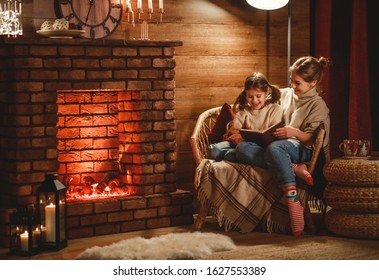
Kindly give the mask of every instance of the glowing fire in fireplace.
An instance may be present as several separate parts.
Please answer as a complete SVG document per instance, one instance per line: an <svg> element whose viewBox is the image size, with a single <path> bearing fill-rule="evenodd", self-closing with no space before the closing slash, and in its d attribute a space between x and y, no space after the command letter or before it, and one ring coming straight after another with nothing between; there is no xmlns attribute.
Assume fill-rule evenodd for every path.
<svg viewBox="0 0 379 280"><path fill-rule="evenodd" d="M108 198L113 197L117 197L130 196L135 195L135 191L130 187L126 186L122 183L121 179L117 177L116 173L109 173L104 179L97 183L91 176L87 176L83 178L85 183L81 184L71 184L73 178L67 178L66 183L67 188L66 199L68 201L75 201L92 200Z"/></svg>

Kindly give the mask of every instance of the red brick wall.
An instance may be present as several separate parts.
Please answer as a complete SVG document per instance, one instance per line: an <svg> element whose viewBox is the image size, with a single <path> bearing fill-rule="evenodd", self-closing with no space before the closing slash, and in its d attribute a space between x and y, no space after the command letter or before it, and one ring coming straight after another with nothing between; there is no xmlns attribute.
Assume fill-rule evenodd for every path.
<svg viewBox="0 0 379 280"><path fill-rule="evenodd" d="M122 182L136 194L149 194L174 191L176 190L174 174L175 170L175 124L173 114L169 113L174 110L174 104L171 98L166 99L163 93L158 91L154 93L150 92L122 90L102 90L58 90L58 122L57 127L59 174L62 178L70 177L72 185L84 183L84 177L91 176L97 183L105 178L109 172L121 173Z"/></svg>
<svg viewBox="0 0 379 280"><path fill-rule="evenodd" d="M193 224L193 219L192 194L187 191L179 190L174 192L141 196L133 196L115 199L110 199L94 201L74 202L67 205L67 217L68 239L72 239L125 232L140 230L157 228Z"/></svg>
<svg viewBox="0 0 379 280"><path fill-rule="evenodd" d="M141 91L140 102L151 98L156 101L151 104L154 114L162 114L161 119L174 118L174 69L175 65L174 47L181 46L181 42L174 42L106 40L20 38L0 38L0 107L1 111L0 130L1 141L0 164L0 204L4 207L35 203L36 190L45 177L46 173L58 171L57 153L57 90L124 89ZM175 144L174 129L170 127L171 131L164 136L167 142L163 144L155 144L154 149L163 150ZM174 175L172 166L160 166L156 164L153 168L170 168L171 172L165 175L166 179L172 183ZM154 122L155 130L166 128L167 124L163 122ZM167 153L163 155L170 161L177 156L173 153ZM163 185L155 188L167 188Z"/></svg>
<svg viewBox="0 0 379 280"><path fill-rule="evenodd" d="M71 178L71 184L84 184L84 176L90 176L99 183L110 171L118 171L117 161L118 157L118 134L117 130L118 124L118 90L77 90L69 91L58 91L58 96L57 101L58 107L57 111L58 119L57 128L59 172L60 177L67 177Z"/></svg>

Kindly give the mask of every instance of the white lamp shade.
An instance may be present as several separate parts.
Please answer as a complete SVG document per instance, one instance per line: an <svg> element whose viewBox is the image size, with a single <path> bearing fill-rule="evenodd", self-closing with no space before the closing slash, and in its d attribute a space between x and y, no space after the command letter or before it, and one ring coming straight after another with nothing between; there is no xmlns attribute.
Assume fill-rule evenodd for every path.
<svg viewBox="0 0 379 280"><path fill-rule="evenodd" d="M247 3L252 6L259 9L266 10L273 10L281 8L286 5L289 1L290 0L246 0Z"/></svg>

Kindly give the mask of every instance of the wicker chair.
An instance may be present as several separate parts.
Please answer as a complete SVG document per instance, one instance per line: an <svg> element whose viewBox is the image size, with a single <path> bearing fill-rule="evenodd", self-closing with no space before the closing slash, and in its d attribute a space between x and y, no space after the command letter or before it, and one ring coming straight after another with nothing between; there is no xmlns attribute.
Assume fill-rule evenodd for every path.
<svg viewBox="0 0 379 280"><path fill-rule="evenodd" d="M190 140L191 147L196 166L198 166L203 159L207 158L207 148L209 145L208 136L216 121L218 115L220 114L221 106L204 111L199 116ZM311 213L309 204L310 196L308 191L309 189L304 182L299 182L299 196L301 201L304 206L304 212L305 223L311 233L316 233L316 228ZM319 128L316 139L314 143L314 149L311 161L307 164L309 172L313 174L321 151L323 150L325 131L323 123ZM200 230L207 215L209 210L205 205L201 204L195 223L195 229ZM329 159L329 154L325 155L327 162ZM324 204L320 208L324 213Z"/></svg>

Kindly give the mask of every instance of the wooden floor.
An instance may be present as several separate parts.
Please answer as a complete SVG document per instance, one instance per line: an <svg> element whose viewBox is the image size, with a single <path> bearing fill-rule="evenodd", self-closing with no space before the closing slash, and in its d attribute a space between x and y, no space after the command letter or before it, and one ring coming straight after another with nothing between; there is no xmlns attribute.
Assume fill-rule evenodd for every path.
<svg viewBox="0 0 379 280"><path fill-rule="evenodd" d="M316 235L305 234L298 238L283 234L275 234L259 232L255 232L243 234L238 232L232 232L226 233L219 227L217 223L212 217L208 217L203 226L202 231L220 233L230 236L237 245L237 250L215 253L206 258L207 259L299 259L360 259L379 260L379 240L364 240L348 238L333 235L320 227L320 232ZM114 242L138 236L148 238L174 232L189 232L194 231L193 225L172 227L117 234L71 240L68 241L68 246L60 251L49 251L41 253L31 257L21 257L8 255L8 248L0 248L0 259L17 260L73 260L82 252L87 248L94 246L101 246L108 245Z"/></svg>

